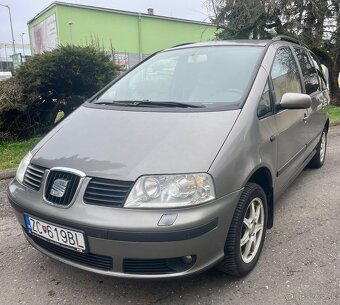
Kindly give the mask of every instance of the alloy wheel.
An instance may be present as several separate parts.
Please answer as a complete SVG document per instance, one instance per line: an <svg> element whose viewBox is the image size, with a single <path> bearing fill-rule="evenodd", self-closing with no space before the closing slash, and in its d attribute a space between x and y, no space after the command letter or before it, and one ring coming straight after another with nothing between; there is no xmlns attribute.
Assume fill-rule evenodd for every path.
<svg viewBox="0 0 340 305"><path fill-rule="evenodd" d="M323 131L321 139L320 148L320 162L323 163L325 157L326 147L326 133L327 132Z"/></svg>
<svg viewBox="0 0 340 305"><path fill-rule="evenodd" d="M257 253L261 243L264 227L264 208L262 200L256 196L250 203L245 214L243 222L240 244L241 258L245 263L249 263L253 260Z"/></svg>

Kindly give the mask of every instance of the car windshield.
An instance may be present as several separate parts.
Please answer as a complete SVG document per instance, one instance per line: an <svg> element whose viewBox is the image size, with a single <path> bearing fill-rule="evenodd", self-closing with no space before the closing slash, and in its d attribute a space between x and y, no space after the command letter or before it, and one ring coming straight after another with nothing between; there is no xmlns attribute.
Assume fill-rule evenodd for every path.
<svg viewBox="0 0 340 305"><path fill-rule="evenodd" d="M239 106L248 86L253 70L264 48L259 46L243 46L239 46L194 47L160 52L132 70L116 82L97 98L94 102L100 104L138 105L159 107L163 106L170 107L196 107Z"/></svg>

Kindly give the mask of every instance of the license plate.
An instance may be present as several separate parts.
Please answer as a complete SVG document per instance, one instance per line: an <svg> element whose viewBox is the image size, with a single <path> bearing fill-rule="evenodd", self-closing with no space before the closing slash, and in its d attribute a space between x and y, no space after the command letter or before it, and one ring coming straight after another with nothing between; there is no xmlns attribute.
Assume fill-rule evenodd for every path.
<svg viewBox="0 0 340 305"><path fill-rule="evenodd" d="M32 234L51 242L71 249L80 252L84 252L86 249L84 235L80 232L60 227L35 218L28 215L24 213L24 217L27 231Z"/></svg>

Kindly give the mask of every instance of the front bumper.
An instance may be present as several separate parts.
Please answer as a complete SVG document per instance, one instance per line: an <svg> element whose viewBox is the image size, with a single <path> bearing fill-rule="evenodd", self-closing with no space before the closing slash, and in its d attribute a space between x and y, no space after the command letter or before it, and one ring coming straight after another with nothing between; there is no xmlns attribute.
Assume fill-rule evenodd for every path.
<svg viewBox="0 0 340 305"><path fill-rule="evenodd" d="M63 209L43 203L41 191L32 191L14 180L9 185L8 194L10 202L15 211L17 219L24 230L26 238L36 248L47 255L60 261L82 269L102 274L120 277L147 278L178 277L200 272L212 266L224 257L224 244L236 205L239 199L242 189L209 203L194 207L188 208L160 210L144 210L104 207L86 204L81 200L86 185L80 191L73 205L66 209ZM30 235L25 229L24 213L61 226L83 231L86 237L89 252L86 257L76 252L70 253ZM187 268L180 267L175 270L165 268L164 264L176 265L185 256L193 256L195 261ZM177 214L177 218L174 224L170 226L158 226L158 223L163 214ZM106 261L113 261L111 266L104 268L91 262L97 262L102 258L104 266ZM127 264L134 267L136 269L127 268ZM156 264L161 267L155 269Z"/></svg>

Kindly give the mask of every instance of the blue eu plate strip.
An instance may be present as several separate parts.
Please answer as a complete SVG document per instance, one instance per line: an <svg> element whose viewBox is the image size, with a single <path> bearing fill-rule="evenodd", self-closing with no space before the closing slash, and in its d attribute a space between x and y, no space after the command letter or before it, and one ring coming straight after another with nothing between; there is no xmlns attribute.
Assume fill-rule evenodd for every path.
<svg viewBox="0 0 340 305"><path fill-rule="evenodd" d="M26 226L26 228L29 233L33 232L32 231L31 222L30 224L29 216L25 214L24 213L24 218Z"/></svg>

